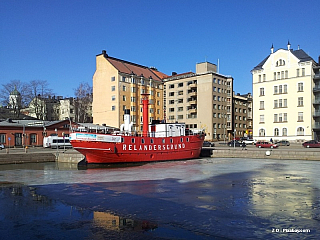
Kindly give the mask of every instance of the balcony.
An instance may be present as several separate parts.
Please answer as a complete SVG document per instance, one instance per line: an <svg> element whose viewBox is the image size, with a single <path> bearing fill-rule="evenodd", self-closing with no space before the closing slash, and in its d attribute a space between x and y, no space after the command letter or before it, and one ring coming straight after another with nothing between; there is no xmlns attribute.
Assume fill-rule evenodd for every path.
<svg viewBox="0 0 320 240"><path fill-rule="evenodd" d="M320 129L320 122L315 122L312 127L314 128L312 129Z"/></svg>
<svg viewBox="0 0 320 240"><path fill-rule="evenodd" d="M188 87L190 89L197 88L197 84L193 83L191 84L189 84Z"/></svg>
<svg viewBox="0 0 320 240"><path fill-rule="evenodd" d="M189 109L188 110L189 115L190 114L197 113L197 109L195 108L191 108Z"/></svg>
<svg viewBox="0 0 320 240"><path fill-rule="evenodd" d="M189 92L188 95L188 96L192 97L193 96L197 96L197 92L195 91L191 91L193 92Z"/></svg>
<svg viewBox="0 0 320 240"><path fill-rule="evenodd" d="M197 104L197 100L192 100L188 102L190 105Z"/></svg>
<svg viewBox="0 0 320 240"><path fill-rule="evenodd" d="M320 104L320 99L315 99L313 102L314 105L316 105Z"/></svg>
<svg viewBox="0 0 320 240"><path fill-rule="evenodd" d="M314 79L317 80L319 79L320 81L320 73L314 75Z"/></svg>
<svg viewBox="0 0 320 240"><path fill-rule="evenodd" d="M315 85L314 89L313 87L313 92L320 92L320 85Z"/></svg>
<svg viewBox="0 0 320 240"><path fill-rule="evenodd" d="M320 110L316 110L313 114L313 117L320 117Z"/></svg>

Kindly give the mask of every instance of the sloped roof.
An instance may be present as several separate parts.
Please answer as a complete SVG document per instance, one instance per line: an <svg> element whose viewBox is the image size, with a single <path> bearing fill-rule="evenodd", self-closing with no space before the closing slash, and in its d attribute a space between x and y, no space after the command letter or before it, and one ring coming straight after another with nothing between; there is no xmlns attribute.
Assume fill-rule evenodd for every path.
<svg viewBox="0 0 320 240"><path fill-rule="evenodd" d="M311 57L307 54L301 49L295 50L290 49L290 52L300 60L300 62L310 61L314 61L312 57ZM266 61L267 61L271 54L268 56L261 62L255 67L254 68L253 70L257 70L262 69L262 67Z"/></svg>
<svg viewBox="0 0 320 240"><path fill-rule="evenodd" d="M103 53L105 58L116 68L119 72L129 74L133 74L137 76L143 76L146 78L150 78L150 77L154 80L156 80L161 81L161 80L166 74L160 72L154 69L144 66L130 62L112 57L108 56L107 54Z"/></svg>
<svg viewBox="0 0 320 240"><path fill-rule="evenodd" d="M301 61L299 62L310 61L315 61L312 58L301 49L297 50L294 51L290 50L293 54L294 55Z"/></svg>

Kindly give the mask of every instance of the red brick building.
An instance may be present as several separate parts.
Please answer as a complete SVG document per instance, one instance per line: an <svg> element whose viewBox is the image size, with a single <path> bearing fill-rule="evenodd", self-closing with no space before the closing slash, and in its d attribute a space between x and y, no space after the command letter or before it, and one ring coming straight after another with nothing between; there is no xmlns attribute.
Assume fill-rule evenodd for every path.
<svg viewBox="0 0 320 240"><path fill-rule="evenodd" d="M54 134L58 134L58 136L68 136L69 132L70 122L69 120L55 121L28 120L19 120L7 119L7 120L0 122L0 145L1 143L8 147L12 147L39 146L43 146L43 138Z"/></svg>

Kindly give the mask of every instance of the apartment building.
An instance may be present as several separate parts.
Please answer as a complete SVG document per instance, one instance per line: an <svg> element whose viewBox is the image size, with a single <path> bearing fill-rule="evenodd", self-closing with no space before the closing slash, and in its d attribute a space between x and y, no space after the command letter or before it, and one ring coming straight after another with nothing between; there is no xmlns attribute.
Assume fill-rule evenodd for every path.
<svg viewBox="0 0 320 240"><path fill-rule="evenodd" d="M252 133L253 122L252 115L253 117L252 107L252 96L250 93L241 95L238 92L237 94L233 93L233 104L234 126L234 131L236 132L236 136L241 137L245 137L252 138Z"/></svg>
<svg viewBox="0 0 320 240"><path fill-rule="evenodd" d="M301 142L313 139L319 139L320 123L320 87L319 65L307 54L302 49L292 50L289 41L286 49L279 49L275 52L273 45L271 48L271 53L252 70L253 94L254 98L253 105L253 123L253 137L257 139L269 140L271 137L274 140L288 140L292 142Z"/></svg>
<svg viewBox="0 0 320 240"><path fill-rule="evenodd" d="M93 102L92 106L93 116L93 123L103 125L105 124L109 126L117 127L119 128L124 121L123 117L125 109L130 109L130 118L136 131L142 130L142 118L141 93L149 93L149 124L153 120L163 120L163 87L162 78L168 76L153 68L140 65L112 57L107 55L106 51L102 51L102 53L96 56L96 70L93 77Z"/></svg>
<svg viewBox="0 0 320 240"><path fill-rule="evenodd" d="M177 121L186 123L186 127L192 130L201 129L205 130L207 140L229 140L233 134L233 112L232 108L233 88L233 79L234 78L217 73L217 65L207 62L206 62L196 64L196 73L190 72L179 74L174 73L169 77L163 79L164 83L164 101L165 117L167 122L175 122Z"/></svg>

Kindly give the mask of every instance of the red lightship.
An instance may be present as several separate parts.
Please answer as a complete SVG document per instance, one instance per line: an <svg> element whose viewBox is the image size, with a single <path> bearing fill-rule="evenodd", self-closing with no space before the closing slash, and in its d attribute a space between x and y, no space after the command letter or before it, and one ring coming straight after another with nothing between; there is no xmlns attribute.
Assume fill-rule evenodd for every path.
<svg viewBox="0 0 320 240"><path fill-rule="evenodd" d="M74 148L85 156L85 161L90 164L93 163L103 164L108 163L136 163L160 161L164 161L179 160L197 158L200 156L201 150L205 135L202 131L194 133L185 128L185 123L155 123L148 125L148 106L149 102L148 97L149 94L143 94L143 129L142 134L131 131L130 114L129 110L125 110L124 123L121 127L120 131L116 131L110 132L110 129L104 133L76 131L70 134L70 142Z"/></svg>

